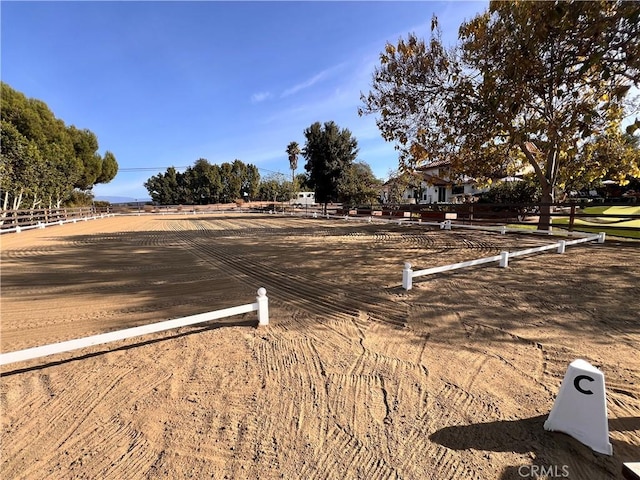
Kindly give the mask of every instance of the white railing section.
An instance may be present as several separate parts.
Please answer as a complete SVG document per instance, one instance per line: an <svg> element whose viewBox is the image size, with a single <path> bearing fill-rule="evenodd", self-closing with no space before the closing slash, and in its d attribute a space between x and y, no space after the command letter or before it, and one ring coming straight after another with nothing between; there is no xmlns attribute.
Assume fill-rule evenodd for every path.
<svg viewBox="0 0 640 480"><path fill-rule="evenodd" d="M260 288L257 292L258 296L255 303L243 305L161 322L116 331L32 348L0 354L0 365L4 365L84 348L163 331L210 321L226 317L257 311L259 325L264 326L269 324L268 303L265 288Z"/></svg>
<svg viewBox="0 0 640 480"><path fill-rule="evenodd" d="M402 277L402 285L405 290L412 290L413 278L423 276L489 263L498 261L501 268L508 267L509 258L515 257L556 249L558 253L564 253L567 246L588 242L596 240L600 243L604 243L606 233L602 232L597 235L593 235L586 237L568 241L564 240L551 244L513 252L504 251L497 255L469 261L462 262L436 267L421 270L413 271L411 263L407 262L404 265Z"/></svg>
<svg viewBox="0 0 640 480"><path fill-rule="evenodd" d="M429 226L438 227L442 230L462 229L488 231L498 232L503 235L508 233L531 234L538 234L577 237L586 237L592 235L587 233L576 231L568 232L561 229L554 230L551 226L549 230L533 230L521 228L509 228L505 225L498 225L494 226L484 225L469 225L458 223L454 223L450 220L438 221L426 221L422 219L415 219L407 217L393 217L387 218L377 215L361 216L345 214L324 214L317 212L295 212L283 213L270 211L269 214L278 214L286 216L307 217L318 219L331 219L351 221L357 223L368 223L391 224L410 226Z"/></svg>

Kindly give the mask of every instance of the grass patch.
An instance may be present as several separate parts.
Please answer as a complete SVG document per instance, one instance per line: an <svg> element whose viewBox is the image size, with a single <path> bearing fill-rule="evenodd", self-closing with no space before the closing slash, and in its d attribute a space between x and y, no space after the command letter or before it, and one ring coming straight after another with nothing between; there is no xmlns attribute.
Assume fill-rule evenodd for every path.
<svg viewBox="0 0 640 480"><path fill-rule="evenodd" d="M625 219L627 215L640 215L640 206L616 206L612 207L600 206L583 208L582 213L602 216L587 218L576 218L574 221L573 229L577 231L582 231L592 233L604 232L608 235L630 238L640 238L640 219ZM569 217L553 218L553 225L569 226Z"/></svg>
<svg viewBox="0 0 640 480"><path fill-rule="evenodd" d="M584 213L595 214L601 213L607 215L616 215L620 216L631 215L640 215L640 206L614 206L612 207L586 207L583 211Z"/></svg>
<svg viewBox="0 0 640 480"><path fill-rule="evenodd" d="M510 229L511 229L533 230L532 231L537 229L537 224L507 224L506 227Z"/></svg>

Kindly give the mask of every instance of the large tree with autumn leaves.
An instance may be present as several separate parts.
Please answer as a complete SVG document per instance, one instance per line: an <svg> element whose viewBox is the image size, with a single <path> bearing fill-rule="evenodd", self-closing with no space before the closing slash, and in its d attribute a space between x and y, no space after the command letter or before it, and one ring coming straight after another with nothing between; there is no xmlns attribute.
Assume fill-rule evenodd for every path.
<svg viewBox="0 0 640 480"><path fill-rule="evenodd" d="M460 25L458 43L449 49L443 45L437 19L433 19L430 39L426 41L412 34L395 45L388 43L374 72L371 91L361 96L360 114L376 114L382 137L397 144L401 169L410 170L419 165L445 158L451 162L452 172L484 178L518 169L527 164L531 165L542 190L542 201L550 204L554 199L554 191L577 176L596 178L607 175L624 183L629 175L640 176L640 160L636 143L629 139L640 127L638 119L625 130L621 127L625 118L634 106L629 94L640 83L640 3L611 1L502 2L491 2L486 12ZM544 208L540 228L548 228L549 219Z"/></svg>

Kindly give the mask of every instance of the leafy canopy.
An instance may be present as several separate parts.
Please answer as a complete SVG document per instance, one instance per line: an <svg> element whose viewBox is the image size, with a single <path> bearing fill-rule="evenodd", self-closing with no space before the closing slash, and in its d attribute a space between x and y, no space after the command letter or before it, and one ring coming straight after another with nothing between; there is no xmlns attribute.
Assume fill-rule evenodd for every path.
<svg viewBox="0 0 640 480"><path fill-rule="evenodd" d="M627 93L640 81L640 3L617 1L491 2L489 10L460 26L458 44L449 49L443 45L437 19L433 18L431 38L426 42L412 34L395 45L388 43L374 72L371 92L361 95L360 114L376 114L378 127L386 140L396 142L401 170L409 170L435 160L446 159L451 162L452 172L484 178L508 174L530 165L541 188L543 201L552 201L555 187L562 186L576 175L595 176L606 172L622 182L627 175L640 176L640 161L637 148L624 137L621 124L630 107ZM628 133L640 127L637 119Z"/></svg>
<svg viewBox="0 0 640 480"><path fill-rule="evenodd" d="M295 170L297 169L298 161L298 156L302 153L298 143L293 141L288 144L286 151L292 173L292 183L295 183Z"/></svg>
<svg viewBox="0 0 640 480"><path fill-rule="evenodd" d="M107 151L103 159L98 152L98 140L95 134L87 129L79 129L72 125L67 127L62 120L57 119L45 103L39 100L29 98L1 82L2 112L2 140L0 145L1 209L35 208L44 205L59 207L62 202L69 201L76 203L82 199L88 200L90 195L80 196L73 189L89 192L96 183L107 183L117 175L118 164L113 153Z"/></svg>
<svg viewBox="0 0 640 480"><path fill-rule="evenodd" d="M370 166L364 162L353 162L344 172L338 182L338 193L340 202L349 206L370 205L379 202L379 188L382 182L376 178Z"/></svg>
<svg viewBox="0 0 640 480"><path fill-rule="evenodd" d="M304 133L306 140L302 153L306 160L305 169L309 175L308 183L315 189L316 202L326 204L338 200L338 185L340 179L356 158L358 152L357 141L348 129L341 129L332 120L321 125L320 122L316 122L306 129Z"/></svg>
<svg viewBox="0 0 640 480"><path fill-rule="evenodd" d="M193 166L187 168L184 173L179 172L173 167L168 167L165 173L160 173L149 178L144 185L153 201L162 205L199 204L231 203L241 199L255 199L259 193L260 177L257 167L251 164L247 164L237 159L232 163L226 162L220 165L211 164L205 159L201 158L195 162Z"/></svg>

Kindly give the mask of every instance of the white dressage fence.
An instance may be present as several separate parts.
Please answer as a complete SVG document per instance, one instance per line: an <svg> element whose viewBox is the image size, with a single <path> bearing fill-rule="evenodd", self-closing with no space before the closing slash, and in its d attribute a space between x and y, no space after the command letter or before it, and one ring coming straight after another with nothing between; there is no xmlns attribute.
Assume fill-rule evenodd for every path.
<svg viewBox="0 0 640 480"><path fill-rule="evenodd" d="M402 277L402 285L405 290L412 290L413 278L484 264L498 261L501 268L506 268L510 258L556 249L558 253L564 253L567 246L588 242L596 240L600 243L604 243L605 239L605 232L599 234L573 240L564 240L551 244L513 252L503 251L498 255L436 267L421 270L413 271L411 263L405 262Z"/></svg>
<svg viewBox="0 0 640 480"><path fill-rule="evenodd" d="M575 231L568 232L561 229L554 230L551 226L549 230L533 230L522 228L510 228L505 225L497 225L493 226L487 225L468 225L460 223L453 223L452 220L436 221L426 221L422 219L404 218L393 217L387 218L377 215L361 216L345 214L324 214L317 212L292 212L285 214L281 214L286 216L307 217L318 219L331 219L351 221L356 223L393 224L408 226L427 226L438 227L443 230L463 229L498 232L503 235L508 233L531 234L557 235L583 238L588 235L583 232ZM279 212L270 211L269 213L274 214Z"/></svg>
<svg viewBox="0 0 640 480"><path fill-rule="evenodd" d="M268 303L265 288L260 288L257 292L258 296L255 303L243 305L161 322L116 331L67 341L0 354L0 365L4 365L84 348L139 336L206 322L226 317L257 311L259 325L264 326L269 324Z"/></svg>

